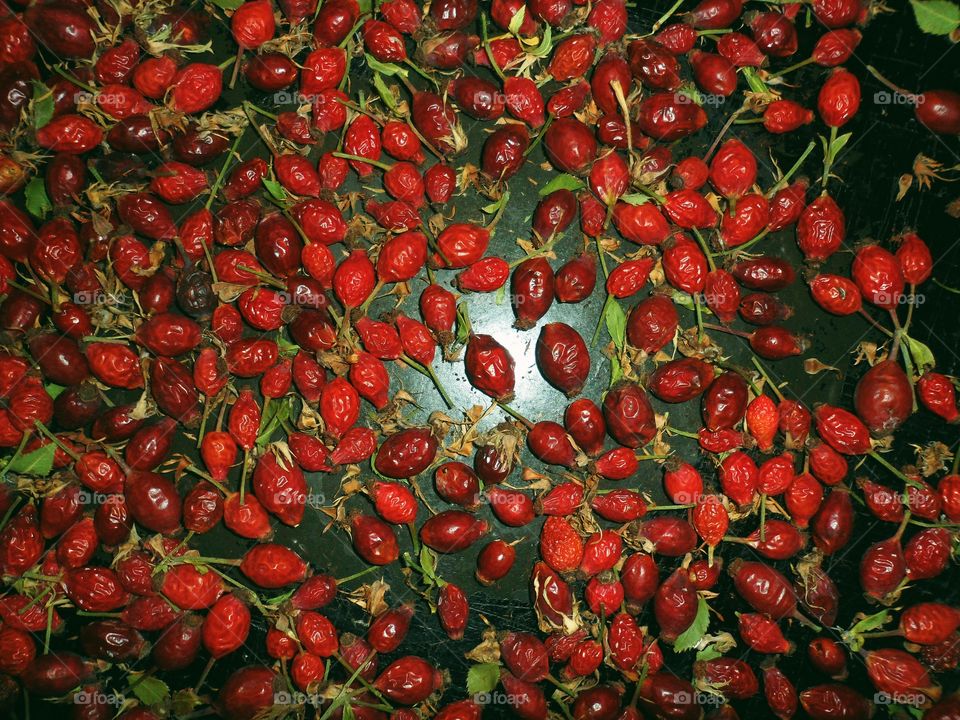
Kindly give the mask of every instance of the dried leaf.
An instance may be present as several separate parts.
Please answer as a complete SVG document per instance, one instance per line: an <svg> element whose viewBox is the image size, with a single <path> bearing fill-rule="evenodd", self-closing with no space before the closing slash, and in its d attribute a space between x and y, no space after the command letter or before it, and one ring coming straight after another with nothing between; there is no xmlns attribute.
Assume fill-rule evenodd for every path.
<svg viewBox="0 0 960 720"><path fill-rule="evenodd" d="M389 609L389 604L386 600L386 595L391 587L381 579L361 586L355 590L344 593L350 601L362 608L369 614L374 617L381 615Z"/></svg>
<svg viewBox="0 0 960 720"><path fill-rule="evenodd" d="M499 663L500 659L500 644L497 638L497 633L495 628L491 627L486 627L482 634L482 639L480 643L469 651L464 654L467 659L479 663Z"/></svg>
<svg viewBox="0 0 960 720"><path fill-rule="evenodd" d="M830 371L834 372L839 380L843 380L843 374L842 370L834 366L828 365L815 358L809 358L804 361L804 371L810 375L816 375L825 371Z"/></svg>

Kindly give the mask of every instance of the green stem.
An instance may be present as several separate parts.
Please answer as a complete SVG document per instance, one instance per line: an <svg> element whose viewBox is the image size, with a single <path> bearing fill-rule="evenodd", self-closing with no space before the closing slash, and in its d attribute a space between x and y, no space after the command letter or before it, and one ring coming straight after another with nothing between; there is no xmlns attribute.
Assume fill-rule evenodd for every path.
<svg viewBox="0 0 960 720"><path fill-rule="evenodd" d="M824 162L824 171L821 183L823 195L827 192L827 187L831 169L834 161L833 150L833 146L836 140L838 131L838 127L830 127L830 136L827 145Z"/></svg>
<svg viewBox="0 0 960 720"><path fill-rule="evenodd" d="M808 58L769 75L768 78L778 78L796 70L804 67L814 62L814 57L808 57Z"/></svg>
<svg viewBox="0 0 960 720"><path fill-rule="evenodd" d="M498 400L496 402L499 407L526 426L530 430L534 425L531 421L507 404Z"/></svg>
<svg viewBox="0 0 960 720"><path fill-rule="evenodd" d="M698 330L698 341L702 343L704 336L703 314L702 310L701 295L698 291L693 295L694 299L696 318Z"/></svg>
<svg viewBox="0 0 960 720"><path fill-rule="evenodd" d="M50 68L55 72L63 77L73 84L93 95L97 94L99 90L93 86L81 81L71 74L59 67L51 64Z"/></svg>
<svg viewBox="0 0 960 720"><path fill-rule="evenodd" d="M430 83L436 88L440 87L437 80L424 70L410 60L406 59L402 62L412 70Z"/></svg>
<svg viewBox="0 0 960 720"><path fill-rule="evenodd" d="M74 460L75 462L80 460L81 456L71 448L66 445L41 422L38 420L34 421L35 426L39 431L53 442L64 452Z"/></svg>
<svg viewBox="0 0 960 720"><path fill-rule="evenodd" d="M595 346L599 338L600 333L608 307L609 307L610 303L614 301L613 295L608 293L596 325L595 331L591 340L591 346Z"/></svg>
<svg viewBox="0 0 960 720"><path fill-rule="evenodd" d="M533 141L524 152L524 157L528 157L540 143L554 120L554 115L550 114L547 118L544 124Z"/></svg>
<svg viewBox="0 0 960 720"><path fill-rule="evenodd" d="M392 165L376 160L352 154L340 152L333 152L332 156L356 162L365 163L385 171L392 169Z"/></svg>
<svg viewBox="0 0 960 720"><path fill-rule="evenodd" d="M424 365L404 354L399 358L402 362L431 380L435 386L445 403L448 409L454 408L455 406L448 393L436 374L432 365Z"/></svg>
<svg viewBox="0 0 960 720"><path fill-rule="evenodd" d="M211 207L223 183L232 160L237 151L240 142L246 131L246 126L237 136L226 156L220 170L215 179L214 184L210 187L209 196L205 206L208 211Z"/></svg>
<svg viewBox="0 0 960 720"><path fill-rule="evenodd" d="M377 566L372 566L342 578L336 578L335 581L338 586L367 575L377 570Z"/></svg>
<svg viewBox="0 0 960 720"><path fill-rule="evenodd" d="M699 434L679 429L672 426L667 426L666 429L669 434L674 435L685 437L692 439L699 440Z"/></svg>
<svg viewBox="0 0 960 720"><path fill-rule="evenodd" d="M706 257L710 271L716 271L716 266L713 253L710 249L705 239L697 228L693 227L691 230Z"/></svg>
<svg viewBox="0 0 960 720"><path fill-rule="evenodd" d="M782 403L786 399L779 388L769 375L757 358L754 355L751 359L753 364L764 379L767 385Z"/></svg>
<svg viewBox="0 0 960 720"><path fill-rule="evenodd" d="M482 43L489 62L497 77L502 81L506 79L504 74L497 62L491 48L488 35L487 22L486 14L481 14L481 25Z"/></svg>
<svg viewBox="0 0 960 720"><path fill-rule="evenodd" d="M650 33L651 35L655 33L673 16L683 3L685 0L676 0L674 4L658 18L658 19L651 27Z"/></svg>
<svg viewBox="0 0 960 720"><path fill-rule="evenodd" d="M3 470L0 470L0 477L4 477L6 473L6 469L18 459L31 436L31 432L29 429L23 433L20 442L14 453L7 461L4 465Z"/></svg>
<svg viewBox="0 0 960 720"><path fill-rule="evenodd" d="M760 501L760 520L759 537L761 542L765 542L766 538L765 530L766 514L766 501L767 497L766 494L761 494Z"/></svg>
<svg viewBox="0 0 960 720"><path fill-rule="evenodd" d="M880 455L877 451L871 450L868 455L883 466L906 484L915 487L923 487L920 483L910 478Z"/></svg>
<svg viewBox="0 0 960 720"><path fill-rule="evenodd" d="M810 141L804 151L793 165L788 171L768 192L766 197L770 199L782 188L786 186L789 181L800 168L817 145L815 141Z"/></svg>

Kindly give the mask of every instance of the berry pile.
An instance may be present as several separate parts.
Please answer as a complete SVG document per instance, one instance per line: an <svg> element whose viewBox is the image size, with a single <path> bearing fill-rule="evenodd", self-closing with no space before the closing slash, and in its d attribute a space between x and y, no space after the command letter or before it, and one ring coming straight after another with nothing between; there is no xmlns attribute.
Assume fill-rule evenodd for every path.
<svg viewBox="0 0 960 720"><path fill-rule="evenodd" d="M632 16L624 0L432 0L424 10L413 0L214 0L203 6L162 1L52 0L4 7L0 24L0 329L0 474L0 705L10 716L49 717L65 702L76 719L252 718L620 720L760 717L865 720L877 712L938 720L959 719L960 617L955 559L960 533L960 476L951 446L960 417L953 378L941 373L913 318L935 266L930 247L910 228L879 243L858 238L832 192L863 100L855 54L878 9L859 0L816 0L744 7L742 0L679 1L651 23ZM960 132L960 94L949 89L909 93L866 68L916 113L899 119L953 141ZM860 339L835 360L857 379L850 394L810 377L840 371L810 355L811 340L833 317L852 322ZM913 457L898 431L916 413L937 428ZM795 315L786 295L804 285L810 312ZM529 607L505 614L502 604L513 584ZM859 578L837 577L842 560L859 562Z"/></svg>

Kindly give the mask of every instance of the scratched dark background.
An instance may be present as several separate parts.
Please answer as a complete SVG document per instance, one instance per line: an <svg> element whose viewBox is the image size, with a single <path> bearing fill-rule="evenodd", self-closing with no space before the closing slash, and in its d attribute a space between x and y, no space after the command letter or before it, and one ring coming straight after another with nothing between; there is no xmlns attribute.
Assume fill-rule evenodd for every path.
<svg viewBox="0 0 960 720"><path fill-rule="evenodd" d="M960 186L938 181L926 192L913 187L902 201L896 202L898 176L909 171L919 152L950 166L960 163L960 142L935 136L914 121L909 106L876 104L872 97L883 88L864 70L871 63L899 85L916 90L960 86L960 51L943 38L922 35L904 3L890 3L897 13L879 15L865 28L863 42L847 66L862 80L863 108L846 129L854 136L833 170L841 177L830 188L847 215L847 246L827 263L826 270L847 274L856 244L870 237L884 243L907 228L915 228L931 247L936 261L934 279L960 289L960 222L946 214L946 204L960 196ZM421 654L451 673L451 684L442 698L445 703L465 696L466 652L479 642L485 619L498 630L533 630L536 625L528 594L529 570L536 558L540 520L520 529L503 528L485 507L479 513L493 524L492 538L521 539L516 566L500 584L484 589L473 578L476 554L483 542L463 553L440 558L438 575L465 588L473 610L465 639L449 642L422 599L409 637L396 655ZM784 393L810 404L819 401L851 403L853 386L864 368L851 365L858 342L882 339L862 319L829 317L813 305L801 281L780 294L796 311L785 325L811 335L812 345L805 357L814 357L843 370L842 382L831 373L807 376L800 357L766 364L774 378L788 383ZM517 398L512 405L527 418L561 420L565 398L542 380L532 360L537 331L514 331L509 298L471 295L467 299L475 331L492 333L512 352L517 364ZM913 317L916 338L930 345L941 373L960 374L960 332L957 321L960 295L929 281L919 289L923 299ZM275 539L298 550L317 568L344 577L364 568L341 529L321 533L328 518L311 508L297 530L279 526ZM529 237L530 218L538 196L533 180L542 186L556 173L538 167L545 159L538 148L525 170L510 182L511 200L490 251L511 260L523 255L515 239ZM892 534L894 527L876 522L859 507L853 542L826 566L843 593L838 627L847 627L854 612L869 609L857 581L857 562L869 544ZM761 187L774 183L770 154L786 170L824 127L817 121L788 137L773 137L751 125L732 129L755 150L761 166ZM955 448L957 432L921 410L897 435L895 459L905 463L914 459L909 445L939 440ZM233 667L270 662L262 650L265 624L255 613L253 634L243 650L214 665L207 686L218 689ZM560 320L575 326L586 339L593 334L604 298L600 290L580 305L554 305L540 323ZM800 689L827 680L809 669L803 649L813 634L794 624L787 631L802 651L778 662ZM443 405L429 381L410 371L397 369L393 377L423 405L408 416L415 423ZM725 575L717 588L711 631L728 630L736 635L736 611L746 610ZM740 105L739 93L710 115L710 125L695 137L676 144L675 156L703 153L730 112ZM438 364L438 373L459 406L486 405L485 398L468 386L460 364ZM954 566L945 576L904 593L904 603L924 598L959 599L960 583ZM239 556L249 544L221 528L195 542L208 555ZM368 621L361 610L342 597L326 609L341 630L362 634ZM827 71L813 66L790 75L796 93L811 107ZM393 604L415 599L397 565L367 576L364 581L382 576L392 587L387 599ZM638 477L620 484L662 499L659 466L644 462ZM631 29L644 33L670 3L660 1L631 8ZM681 457L698 464L709 485L715 480L714 469L690 441L675 437L669 441ZM799 262L792 229L766 238L761 249ZM598 399L609 383L608 361L597 353L586 396ZM673 425L693 431L699 427L699 402L669 408ZM226 93L219 106L226 109L247 98L271 110L271 98L251 91L241 80L236 91ZM455 163L477 162L485 132L482 125L463 117L470 139L469 151ZM458 218L486 222L475 196L455 197ZM575 224L558 245L556 266L583 246ZM693 652L678 656L665 649L667 669L689 678ZM332 500L339 484L336 474L310 477L311 488ZM869 696L873 693L861 662L853 658L849 682ZM795 59L806 57L821 29L803 29L805 15L800 13L801 47ZM872 475L896 487L899 483L870 460L849 475ZM734 705L743 716L768 716L763 698ZM823 160L818 147L799 173L816 180ZM718 338L736 361L747 362L740 339ZM178 679L191 685L207 660L203 657ZM443 507L426 477L420 484L433 508ZM32 717L53 717L59 709L34 703ZM355 92L370 74L354 58ZM747 534L757 523L749 518L731 529L734 534ZM502 706L489 706L483 716L490 718L510 716ZM940 677L946 692L957 689L958 677ZM736 546L721 550L727 563L743 550ZM677 562L661 560L661 577L666 577ZM74 642L70 632L55 640L64 649ZM350 500L348 508L369 507L360 495ZM649 609L638 620L656 630ZM525 454L523 461L538 470L550 471ZM757 669L763 658L747 651L745 655ZM250 144L243 154L263 153L262 145ZM693 314L682 310L683 326L694 324ZM415 295L404 303L408 313L415 314ZM376 311L389 309L392 299L373 305ZM439 272L439 282L449 283L454 273ZM410 549L410 538L400 532L402 549ZM605 669L605 680L616 681L618 676ZM221 28L215 28L215 42L224 40ZM330 136L324 147L330 149L337 139ZM505 419L495 411L490 422ZM709 50L713 40L700 41Z"/></svg>

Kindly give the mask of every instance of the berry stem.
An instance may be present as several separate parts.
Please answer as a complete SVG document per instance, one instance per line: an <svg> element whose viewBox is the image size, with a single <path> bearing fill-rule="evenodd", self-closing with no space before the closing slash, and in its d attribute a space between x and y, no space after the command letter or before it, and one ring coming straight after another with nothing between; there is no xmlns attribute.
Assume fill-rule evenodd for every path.
<svg viewBox="0 0 960 720"><path fill-rule="evenodd" d="M532 152L540 143L553 121L555 116L551 113L547 118L541 129L537 134L533 141L524 152L524 157L529 156Z"/></svg>
<svg viewBox="0 0 960 720"><path fill-rule="evenodd" d="M249 450L244 447L244 452L242 464L242 469L239 490L239 499L240 505L245 505L245 492L249 461Z"/></svg>
<svg viewBox="0 0 960 720"><path fill-rule="evenodd" d="M747 332L712 323L704 323L703 325L705 328L732 335L749 340L752 334Z"/></svg>
<svg viewBox="0 0 960 720"><path fill-rule="evenodd" d="M39 420L34 420L35 427L44 435L53 442L64 452L76 462L80 460L81 456L75 451L64 443Z"/></svg>
<svg viewBox="0 0 960 720"><path fill-rule="evenodd" d="M882 84L893 92L903 96L911 97L914 94L894 84L880 73L872 65L866 65L865 67L869 73Z"/></svg>
<svg viewBox="0 0 960 720"><path fill-rule="evenodd" d="M814 58L811 56L802 61L789 66L774 73L768 74L768 79L778 78L790 73L798 69L800 69L814 62Z"/></svg>
<svg viewBox="0 0 960 720"><path fill-rule="evenodd" d="M216 177L212 186L210 187L208 199L205 205L205 209L210 209L223 183L232 160L237 151L240 141L245 134L247 125L236 137L225 158L219 172Z"/></svg>
<svg viewBox="0 0 960 720"><path fill-rule="evenodd" d="M599 338L601 328L608 308L610 303L614 301L613 295L608 293L597 322L594 334L591 340L591 347L595 346Z"/></svg>
<svg viewBox="0 0 960 720"><path fill-rule="evenodd" d="M768 192L766 198L770 199L781 189L787 185L792 177L793 177L816 147L816 142L811 140L794 164L780 180L778 180Z"/></svg>
<svg viewBox="0 0 960 720"><path fill-rule="evenodd" d="M922 485L915 480L910 478L884 458L875 450L871 450L868 455L883 466L906 484L915 487L922 487Z"/></svg>
<svg viewBox="0 0 960 720"><path fill-rule="evenodd" d="M880 331L889 337L893 338L893 332L881 325L873 318L869 314L862 306L858 312L876 329Z"/></svg>
<svg viewBox="0 0 960 720"><path fill-rule="evenodd" d="M669 434L674 435L685 437L692 439L699 440L699 434L679 429L672 426L667 426L666 429Z"/></svg>
<svg viewBox="0 0 960 720"><path fill-rule="evenodd" d="M363 163L376 167L384 171L389 171L392 167L392 165L376 160L352 154L337 151L332 153L332 156L352 161Z"/></svg>
<svg viewBox="0 0 960 720"><path fill-rule="evenodd" d="M664 12L652 26L649 34L651 35L655 33L673 16L683 3L685 0L677 0L668 10Z"/></svg>
<svg viewBox="0 0 960 720"><path fill-rule="evenodd" d="M377 570L377 566L372 566L342 578L336 578L335 581L338 586L351 581L357 579Z"/></svg>
<svg viewBox="0 0 960 720"><path fill-rule="evenodd" d="M417 361L405 354L399 358L402 362L431 380L435 386L445 403L448 409L454 408L455 406L448 393L436 373L432 365L425 365Z"/></svg>
<svg viewBox="0 0 960 720"><path fill-rule="evenodd" d="M710 271L714 271L717 270L713 252L710 249L705 239L698 229L694 227L691 230L706 257Z"/></svg>
<svg viewBox="0 0 960 720"><path fill-rule="evenodd" d="M533 428L534 425L531 421L507 404L496 399L495 403L503 410L526 426L528 430Z"/></svg>
<svg viewBox="0 0 960 720"><path fill-rule="evenodd" d="M502 81L506 79L502 70L499 66L492 51L488 35L487 17L486 14L481 14L481 27L482 43L489 62L497 77Z"/></svg>

